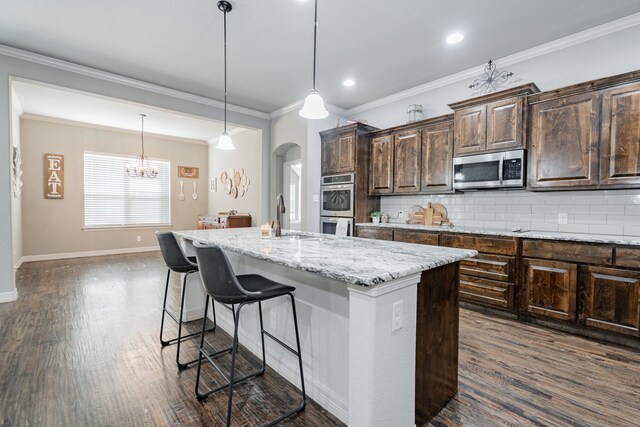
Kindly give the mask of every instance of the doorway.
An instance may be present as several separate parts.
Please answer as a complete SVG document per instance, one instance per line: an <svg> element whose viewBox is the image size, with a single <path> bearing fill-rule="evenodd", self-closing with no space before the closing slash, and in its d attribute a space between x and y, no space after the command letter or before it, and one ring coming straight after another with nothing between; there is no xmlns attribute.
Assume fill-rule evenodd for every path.
<svg viewBox="0 0 640 427"><path fill-rule="evenodd" d="M301 211L302 189L301 180L302 168L302 164L300 160L288 161L283 163L283 194L285 201L287 211L285 216L287 220L285 223L285 227L291 230L295 230L300 231L301 227Z"/></svg>

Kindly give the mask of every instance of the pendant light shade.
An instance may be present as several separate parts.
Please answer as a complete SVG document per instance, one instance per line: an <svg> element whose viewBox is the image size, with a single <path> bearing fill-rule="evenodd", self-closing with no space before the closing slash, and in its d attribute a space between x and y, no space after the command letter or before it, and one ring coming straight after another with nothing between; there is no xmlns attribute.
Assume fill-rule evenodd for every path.
<svg viewBox="0 0 640 427"><path fill-rule="evenodd" d="M231 137L225 132L223 132L219 138L215 148L221 150L235 150Z"/></svg>
<svg viewBox="0 0 640 427"><path fill-rule="evenodd" d="M316 89L316 63L317 31L318 22L317 15L317 0L315 0L314 29L313 69L313 87L309 94L306 98L303 106L299 113L300 116L307 119L320 119L328 117L329 114L325 107L324 102L322 98Z"/></svg>
<svg viewBox="0 0 640 427"><path fill-rule="evenodd" d="M225 150L235 150L235 146L234 146L231 138L227 132L227 27L226 14L232 10L232 6L228 1L222 0L217 3L219 10L223 12L224 16L224 130L220 137L216 146L216 149Z"/></svg>

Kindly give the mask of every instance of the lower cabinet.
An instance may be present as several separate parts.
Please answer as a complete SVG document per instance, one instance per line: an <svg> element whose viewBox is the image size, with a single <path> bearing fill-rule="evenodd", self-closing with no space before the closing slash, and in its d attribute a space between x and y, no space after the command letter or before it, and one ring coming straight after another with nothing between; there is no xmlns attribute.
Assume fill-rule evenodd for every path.
<svg viewBox="0 0 640 427"><path fill-rule="evenodd" d="M459 285L459 293L461 300L480 303L496 307L512 310L514 307L514 284L497 281L489 279L460 274Z"/></svg>
<svg viewBox="0 0 640 427"><path fill-rule="evenodd" d="M581 266L580 271L580 278L582 294L582 304L580 315L580 322L589 327L640 337L640 271L634 271L592 266Z"/></svg>
<svg viewBox="0 0 640 427"><path fill-rule="evenodd" d="M525 303L526 311L533 314L566 321L575 321L576 315L577 264L558 261L531 259L524 258L523 261L524 275Z"/></svg>
<svg viewBox="0 0 640 427"><path fill-rule="evenodd" d="M438 246L439 242L439 234L435 233L421 232L406 231L396 230L394 233L393 240L400 242L422 244L427 245Z"/></svg>

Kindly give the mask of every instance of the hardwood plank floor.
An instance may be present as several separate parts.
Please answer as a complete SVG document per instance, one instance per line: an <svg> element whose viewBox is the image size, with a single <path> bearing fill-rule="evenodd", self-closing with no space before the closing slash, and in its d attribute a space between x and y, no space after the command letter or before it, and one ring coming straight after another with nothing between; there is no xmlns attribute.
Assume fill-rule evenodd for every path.
<svg viewBox="0 0 640 427"><path fill-rule="evenodd" d="M162 348L158 341L160 309L166 271L158 252L128 255L27 263L17 272L18 302L0 304L0 425L68 426L111 425L143 426L222 425L226 411L226 393L217 393L201 404L194 397L195 368L179 372L175 366L175 346ZM640 426L640 354L628 349L599 343L562 333L461 309L460 346L460 385L458 394L430 424L434 426L508 426L518 425L571 426ZM269 369L265 375L238 387L234 396L234 426L256 426L276 417L297 402L297 389ZM310 403L305 412L286 421L284 425L307 426L343 425L316 404ZM229 338L223 331L217 331L208 338L218 346L228 344ZM256 360L248 356L239 367L246 372L255 366ZM177 279L172 282L171 299L175 307L179 286ZM208 383L219 378L208 368L204 379ZM195 354L193 345L184 346L186 356ZM167 322L169 334L177 329Z"/></svg>

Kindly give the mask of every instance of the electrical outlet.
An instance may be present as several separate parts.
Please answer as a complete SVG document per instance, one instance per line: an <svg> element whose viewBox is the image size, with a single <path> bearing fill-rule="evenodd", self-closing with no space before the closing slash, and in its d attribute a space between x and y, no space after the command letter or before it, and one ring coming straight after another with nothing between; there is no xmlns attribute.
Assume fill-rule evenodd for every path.
<svg viewBox="0 0 640 427"><path fill-rule="evenodd" d="M315 203L319 203L319 195L315 194L313 195L312 196L312 201Z"/></svg>
<svg viewBox="0 0 640 427"><path fill-rule="evenodd" d="M558 213L558 224L568 224L568 213Z"/></svg>
<svg viewBox="0 0 640 427"><path fill-rule="evenodd" d="M270 313L270 327L272 330L276 330L277 328L277 316L276 312L272 311Z"/></svg>
<svg viewBox="0 0 640 427"><path fill-rule="evenodd" d="M136 238L137 242L141 242L142 241L142 237L141 236L137 236Z"/></svg>
<svg viewBox="0 0 640 427"><path fill-rule="evenodd" d="M392 332L401 329L403 326L403 300L394 303L392 309Z"/></svg>
<svg viewBox="0 0 640 427"><path fill-rule="evenodd" d="M399 210L398 213L398 219L404 219L404 212L403 210Z"/></svg>

